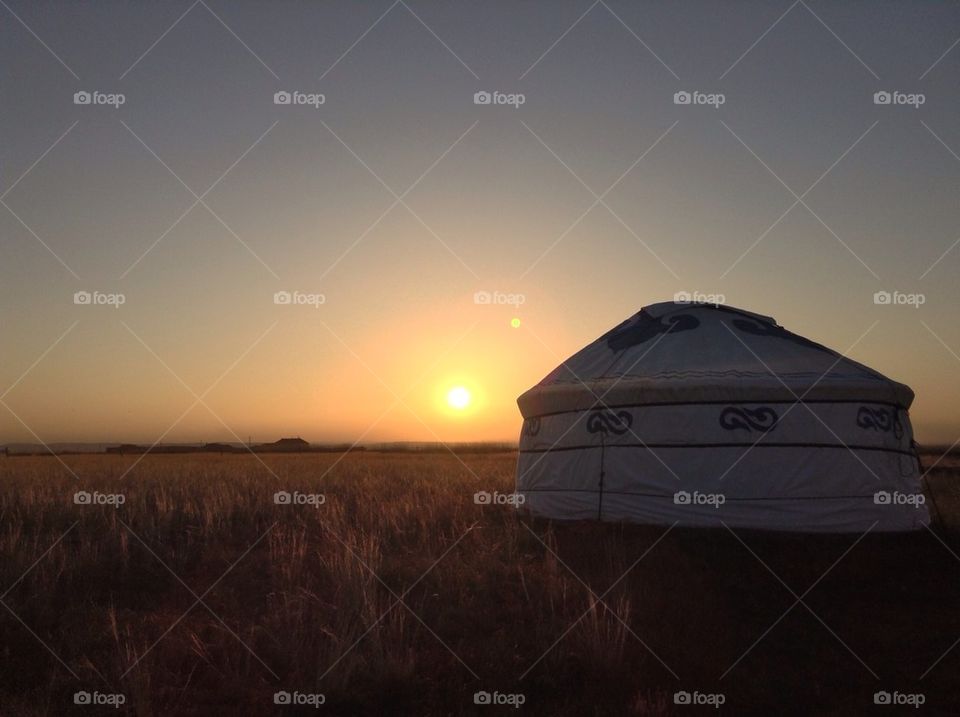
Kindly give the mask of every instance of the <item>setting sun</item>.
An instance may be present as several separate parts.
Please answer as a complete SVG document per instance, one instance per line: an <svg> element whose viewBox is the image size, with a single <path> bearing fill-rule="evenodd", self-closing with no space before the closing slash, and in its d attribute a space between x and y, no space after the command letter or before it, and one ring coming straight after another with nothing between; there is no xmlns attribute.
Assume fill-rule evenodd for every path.
<svg viewBox="0 0 960 717"><path fill-rule="evenodd" d="M462 386L457 386L450 389L447 395L447 402L450 407L458 410L462 410L468 407L471 401L471 395L468 389Z"/></svg>

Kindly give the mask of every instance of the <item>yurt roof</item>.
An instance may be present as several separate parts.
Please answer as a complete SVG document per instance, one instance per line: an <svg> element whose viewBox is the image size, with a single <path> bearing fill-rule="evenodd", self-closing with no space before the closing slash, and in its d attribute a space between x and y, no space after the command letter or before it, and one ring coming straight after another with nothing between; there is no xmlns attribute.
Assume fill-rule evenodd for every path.
<svg viewBox="0 0 960 717"><path fill-rule="evenodd" d="M784 329L771 317L723 305L666 302L649 305L580 350L517 400L524 418L602 406L623 406L674 403L743 402L854 401L885 403L908 409L914 397L913 390L831 349Z"/></svg>

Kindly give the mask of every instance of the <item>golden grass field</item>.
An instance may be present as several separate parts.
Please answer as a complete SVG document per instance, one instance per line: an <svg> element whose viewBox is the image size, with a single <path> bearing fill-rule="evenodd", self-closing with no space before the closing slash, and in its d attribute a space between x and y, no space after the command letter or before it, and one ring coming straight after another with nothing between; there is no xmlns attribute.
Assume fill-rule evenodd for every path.
<svg viewBox="0 0 960 717"><path fill-rule="evenodd" d="M674 705L677 690L724 695L724 714L858 714L872 711L875 691L923 694L925 710L943 714L960 710L960 647L947 651L960 637L959 467L948 458L929 474L943 523L934 530L905 535L810 536L604 524L556 524L520 519L510 507L474 504L475 491L512 491L516 454L363 454L126 456L0 457L0 627L0 715L540 714L569 715L717 713L712 709ZM473 695L480 690L522 696L523 707L476 705ZM124 495L122 506L74 504L77 490ZM276 491L324 495L322 506L275 504ZM118 707L75 705L76 692L124 696ZM321 706L274 704L277 691L324 696Z"/></svg>

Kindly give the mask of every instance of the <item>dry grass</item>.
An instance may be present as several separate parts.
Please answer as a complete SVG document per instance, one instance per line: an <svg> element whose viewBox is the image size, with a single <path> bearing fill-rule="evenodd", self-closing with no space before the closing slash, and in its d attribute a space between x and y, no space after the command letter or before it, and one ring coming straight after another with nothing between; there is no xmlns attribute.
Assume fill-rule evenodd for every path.
<svg viewBox="0 0 960 717"><path fill-rule="evenodd" d="M920 678L960 635L960 560L933 535L867 535L803 600L778 621L796 599L760 562L759 557L800 597L858 537L739 534L755 557L731 533L617 525L521 523L508 508L474 505L474 491L511 491L516 457L510 454L453 456L348 455L293 455L235 456L151 456L121 479L136 457L64 456L79 482L53 457L0 458L0 593L9 610L1 609L0 712L5 715L96 714L97 708L72 706L75 690L124 693L127 704L104 713L148 715L275 714L275 690L324 693L326 705L308 714L498 714L501 709L473 705L476 690L523 693L526 713L568 715L697 713L673 704L674 690L722 692L732 713L793 712L807 706L835 715L870 711L875 690L922 692L935 712L960 706L960 645ZM956 467L942 467L930 473L944 518L960 515ZM77 489L125 494L123 507L74 505ZM321 508L274 504L276 490L325 494ZM939 535L956 551L956 532Z"/></svg>

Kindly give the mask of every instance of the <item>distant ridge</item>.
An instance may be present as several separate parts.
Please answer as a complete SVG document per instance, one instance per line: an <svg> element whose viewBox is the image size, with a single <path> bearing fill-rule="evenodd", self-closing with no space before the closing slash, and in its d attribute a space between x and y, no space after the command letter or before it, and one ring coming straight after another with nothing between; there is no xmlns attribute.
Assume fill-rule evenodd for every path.
<svg viewBox="0 0 960 717"><path fill-rule="evenodd" d="M517 444L512 442L410 442L406 441L360 444L342 443L311 443L300 437L290 437L267 443L249 445L237 442L189 443L168 443L153 446L129 443L51 443L46 445L34 443L12 443L0 447L0 455L16 456L41 455L102 454L119 455L212 453L221 454L268 453L342 453L350 451L420 453L495 453L517 451Z"/></svg>

